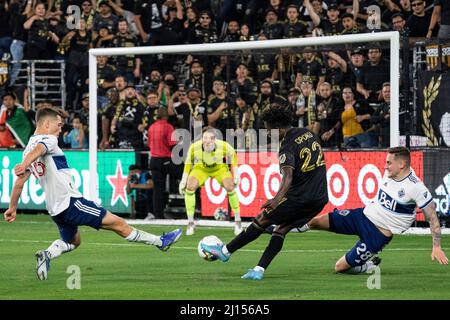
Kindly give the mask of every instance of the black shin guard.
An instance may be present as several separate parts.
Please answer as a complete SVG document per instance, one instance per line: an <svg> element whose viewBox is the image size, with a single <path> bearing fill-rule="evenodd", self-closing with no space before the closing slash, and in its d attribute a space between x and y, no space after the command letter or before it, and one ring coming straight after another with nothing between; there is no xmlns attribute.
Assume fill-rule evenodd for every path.
<svg viewBox="0 0 450 320"><path fill-rule="evenodd" d="M258 264L258 266L263 267L261 268L267 269L267 268L271 262L275 257L281 250L283 246L284 240L284 235L277 233L273 233L271 239L262 256Z"/></svg>
<svg viewBox="0 0 450 320"><path fill-rule="evenodd" d="M256 221L252 221L254 222L244 231L246 232L242 232L237 236L226 246L228 251L232 253L238 250L256 239L264 232L264 228L262 228Z"/></svg>

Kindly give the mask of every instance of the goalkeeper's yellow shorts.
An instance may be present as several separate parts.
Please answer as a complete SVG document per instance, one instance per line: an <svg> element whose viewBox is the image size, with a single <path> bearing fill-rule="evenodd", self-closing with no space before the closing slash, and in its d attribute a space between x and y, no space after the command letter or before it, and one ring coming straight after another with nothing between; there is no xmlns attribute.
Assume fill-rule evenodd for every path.
<svg viewBox="0 0 450 320"><path fill-rule="evenodd" d="M221 186L223 181L223 180L227 178L233 178L228 166L223 166L217 170L213 171L203 169L200 167L194 167L191 172L190 171L189 177L193 177L197 179L199 183L199 187L202 187L208 178L209 177L214 178L218 181Z"/></svg>

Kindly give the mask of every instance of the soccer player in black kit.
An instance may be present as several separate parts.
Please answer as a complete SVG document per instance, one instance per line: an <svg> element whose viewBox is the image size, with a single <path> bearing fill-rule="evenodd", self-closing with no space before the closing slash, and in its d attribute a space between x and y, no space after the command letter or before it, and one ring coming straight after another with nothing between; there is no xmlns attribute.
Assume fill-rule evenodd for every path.
<svg viewBox="0 0 450 320"><path fill-rule="evenodd" d="M241 278L255 280L261 280L267 267L282 248L285 237L291 229L301 226L318 214L328 202L325 161L319 137L306 128L291 127L292 119L291 112L286 109L272 106L263 112L262 118L269 133L271 129L278 129L281 142L279 154L280 171L282 175L282 181L278 192L275 197L261 206L262 211L253 221L246 230L238 235L229 243L221 246L201 244L203 250L224 262L228 261L231 254L258 238L270 225L276 225L272 233L272 237L257 266L250 270Z"/></svg>

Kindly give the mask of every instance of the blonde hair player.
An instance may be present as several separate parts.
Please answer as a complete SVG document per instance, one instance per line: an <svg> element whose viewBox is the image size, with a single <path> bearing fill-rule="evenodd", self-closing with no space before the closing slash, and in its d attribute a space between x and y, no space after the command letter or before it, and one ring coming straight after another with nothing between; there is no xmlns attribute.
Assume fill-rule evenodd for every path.
<svg viewBox="0 0 450 320"><path fill-rule="evenodd" d="M51 261L64 253L72 251L80 245L80 233L77 226L86 225L96 229L103 229L113 231L130 242L138 242L155 246L161 250L165 251L180 238L183 230L177 229L161 236L157 236L131 227L121 218L115 215L91 201L84 199L75 186L64 153L58 146L58 140L63 124L63 119L67 117L67 113L61 109L53 107L45 107L38 110L36 116L36 128L35 133L30 139L23 153L23 160L13 168L17 178L13 187L9 208L4 214L5 221L10 222L15 221L18 202L24 185L32 173L37 178L45 194L45 200L46 206L52 218L59 228L61 239L55 240L47 249L38 251L36 255L37 262L36 269L37 275L40 280L47 280Z"/></svg>

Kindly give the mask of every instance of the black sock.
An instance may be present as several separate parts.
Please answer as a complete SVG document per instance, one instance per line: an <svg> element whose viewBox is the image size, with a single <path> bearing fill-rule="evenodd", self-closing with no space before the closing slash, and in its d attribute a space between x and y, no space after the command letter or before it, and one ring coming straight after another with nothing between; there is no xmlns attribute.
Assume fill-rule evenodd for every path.
<svg viewBox="0 0 450 320"><path fill-rule="evenodd" d="M256 239L264 232L264 228L258 225L256 221L252 221L254 222L243 232L242 232L237 236L228 244L226 245L227 249L230 253L232 253L238 250Z"/></svg>
<svg viewBox="0 0 450 320"><path fill-rule="evenodd" d="M258 264L258 266L263 267L261 268L267 269L267 268L271 262L280 251L282 248L284 241L284 236L278 233L273 233L271 239L262 256Z"/></svg>

